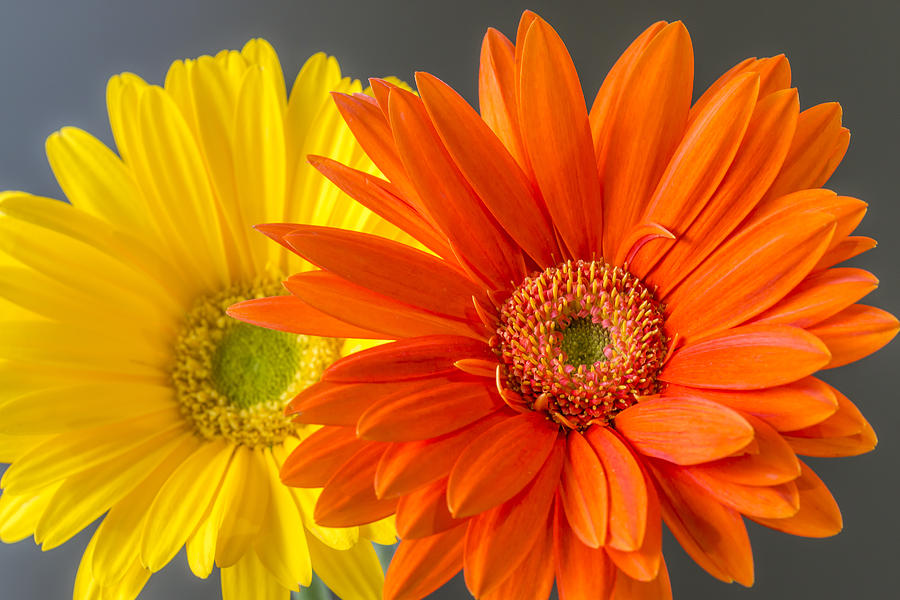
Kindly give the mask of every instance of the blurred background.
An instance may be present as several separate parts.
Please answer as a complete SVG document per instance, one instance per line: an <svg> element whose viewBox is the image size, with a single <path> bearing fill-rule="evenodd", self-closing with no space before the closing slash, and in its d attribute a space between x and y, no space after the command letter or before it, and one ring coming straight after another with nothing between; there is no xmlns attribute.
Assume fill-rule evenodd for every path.
<svg viewBox="0 0 900 600"><path fill-rule="evenodd" d="M675 0L486 2L409 0L341 1L156 0L152 2L89 0L74 2L1 0L0 15L0 189L17 189L54 197L61 194L46 163L42 146L47 135L65 125L78 126L112 145L105 107L105 84L110 75L127 70L160 84L171 61L242 46L250 37L263 36L275 46L290 84L306 57L321 50L337 56L345 74L357 77L395 75L410 81L415 70L434 72L474 102L481 37L490 25L513 37L520 12L529 7L550 21L569 46L590 102L609 67L635 36L656 19L683 20L691 33L695 54L695 97L725 69L747 56L788 55L803 108L825 101L839 100L852 135L849 152L827 187L869 202L869 214L857 232L879 239L879 248L853 261L881 277L881 287L864 301L899 314L900 208L897 191L900 90L900 47L896 31L900 10L897 0L842 2L835 1L759 0L748 2ZM896 342L878 354L853 365L826 372L824 378L854 400L881 436L876 452L852 459L809 460L843 507L845 531L834 539L812 540L786 536L749 523L756 561L756 585L750 589L719 583L693 564L669 535L664 544L676 598L757 599L897 598L900 525L897 500L900 495L900 403L894 378L900 359L900 343ZM92 531L85 531L62 547L44 554L29 541L0 546L0 599L70 599L76 567ZM220 598L217 573L205 581L192 577L182 555L149 581L141 600ZM460 575L432 597L443 599L469 598Z"/></svg>

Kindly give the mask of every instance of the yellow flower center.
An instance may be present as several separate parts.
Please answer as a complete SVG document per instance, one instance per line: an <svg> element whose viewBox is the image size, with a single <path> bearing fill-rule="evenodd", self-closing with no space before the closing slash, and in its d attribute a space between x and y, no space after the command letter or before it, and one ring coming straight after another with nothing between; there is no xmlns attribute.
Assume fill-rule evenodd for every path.
<svg viewBox="0 0 900 600"><path fill-rule="evenodd" d="M225 309L236 302L280 294L282 286L276 281L260 281L249 284L239 285L198 300L187 315L175 346L175 360L170 374L183 415L200 437L210 440L221 438L250 447L276 445L295 432L295 426L283 413L286 403L306 387L318 381L323 371L339 357L343 340L291 334L266 329L234 320L225 314Z"/></svg>
<svg viewBox="0 0 900 600"><path fill-rule="evenodd" d="M611 266L602 261L569 261L527 278L502 305L497 336L493 337L494 348L504 364L502 385L512 392L516 401L533 410L544 412L559 424L572 429L583 429L595 423L606 424L620 411L635 403L638 397L659 392L656 378L667 353L667 341L663 331L664 309L641 281L621 268Z"/></svg>

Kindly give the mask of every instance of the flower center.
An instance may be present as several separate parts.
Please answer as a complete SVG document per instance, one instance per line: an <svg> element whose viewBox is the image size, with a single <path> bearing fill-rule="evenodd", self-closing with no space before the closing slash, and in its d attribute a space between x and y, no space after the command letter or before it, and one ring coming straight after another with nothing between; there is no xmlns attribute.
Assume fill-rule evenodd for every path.
<svg viewBox="0 0 900 600"><path fill-rule="evenodd" d="M667 353L667 341L663 331L664 316L663 307L641 281L620 267L612 267L601 260L591 261L571 260L525 279L501 307L500 324L492 344L504 363L505 388L513 393L504 396L532 410L545 412L559 424L574 429L583 429L595 423L606 424L620 411L635 403L640 396L655 394L661 388L656 378Z"/></svg>
<svg viewBox="0 0 900 600"><path fill-rule="evenodd" d="M276 444L295 432L296 426L283 414L284 406L293 396L319 379L323 371L339 357L343 340L291 334L262 328L232 319L225 314L225 309L236 302L252 298L277 295L282 289L276 280L236 286L199 300L187 315L175 347L175 360L170 374L183 415L201 438L208 439L222 438L251 447Z"/></svg>

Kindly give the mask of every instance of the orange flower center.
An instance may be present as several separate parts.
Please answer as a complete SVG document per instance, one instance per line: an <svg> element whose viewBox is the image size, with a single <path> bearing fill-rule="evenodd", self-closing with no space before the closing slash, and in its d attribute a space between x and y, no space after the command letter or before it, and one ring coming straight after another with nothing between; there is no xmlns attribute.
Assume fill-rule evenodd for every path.
<svg viewBox="0 0 900 600"><path fill-rule="evenodd" d="M612 267L601 260L587 262L571 260L527 278L502 305L499 326L492 344L504 363L505 386L529 409L544 412L561 425L574 429L583 429L594 423L606 424L620 411L635 403L638 397L658 393L660 386L655 378L667 354L667 341L663 332L664 308L641 281L620 267Z"/></svg>

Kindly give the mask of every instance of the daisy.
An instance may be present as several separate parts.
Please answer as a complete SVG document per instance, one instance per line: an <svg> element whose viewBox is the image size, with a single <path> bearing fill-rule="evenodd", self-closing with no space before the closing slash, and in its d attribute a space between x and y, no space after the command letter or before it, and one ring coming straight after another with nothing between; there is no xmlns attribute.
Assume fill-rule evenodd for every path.
<svg viewBox="0 0 900 600"><path fill-rule="evenodd" d="M13 191L0 195L0 292L3 310L0 421L0 461L12 463L3 476L0 503L0 538L9 543L31 536L46 550L60 545L105 514L85 552L76 579L74 598L135 598L151 574L163 568L184 545L192 572L203 579L219 566L224 599L288 598L291 591L310 584L313 571L341 598L380 599L383 574L370 540L391 544L395 538L390 521L343 529L316 525L311 515L320 490L289 490L278 481L284 458L315 428L291 423L282 413L287 400L311 384L350 346L344 340L273 332L234 321L223 313L235 301L278 294L285 274L306 269L303 261L251 232L253 222L286 220L330 225L413 241L326 183L301 156L320 152L367 172L377 172L354 140L330 99L329 91L361 92L360 82L341 77L336 59L318 53L303 66L288 99L280 63L268 42L253 39L242 50L173 63L161 88L128 73L111 78L107 90L109 115L118 155L81 129L64 128L47 141L48 160L70 204Z"/></svg>
<svg viewBox="0 0 900 600"><path fill-rule="evenodd" d="M426 72L416 75L419 96L375 80L373 98L339 94L336 101L354 135L387 179L377 178L325 157L309 160L341 188L421 241L433 254L363 233L319 226L263 227L263 231L320 268L286 280L295 302L258 300L237 304L229 313L252 323L308 334L313 317L340 321L321 332L339 336L345 327L368 329L367 337L396 341L340 359L288 406L299 422L325 424L285 461L282 479L295 487L325 486L314 515L325 526L364 524L394 514L402 541L386 576L386 599L421 599L463 568L468 589L481 599L546 599L555 582L562 600L668 598L672 595L660 545L662 520L696 562L718 579L752 585L753 563L744 517L793 535L830 536L841 530L840 510L823 483L796 455L839 456L866 452L876 445L873 430L850 401L813 373L860 359L888 342L898 331L898 320L879 309L855 303L878 284L870 272L835 265L874 246L874 240L851 235L867 205L822 188L848 147L837 104L822 104L801 112L786 58L747 59L726 73L692 105L693 52L683 24L657 22L637 38L611 70L588 112L577 73L562 40L545 21L526 11L514 43L490 29L482 47L478 114L452 88Z"/></svg>

